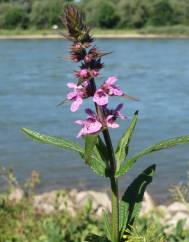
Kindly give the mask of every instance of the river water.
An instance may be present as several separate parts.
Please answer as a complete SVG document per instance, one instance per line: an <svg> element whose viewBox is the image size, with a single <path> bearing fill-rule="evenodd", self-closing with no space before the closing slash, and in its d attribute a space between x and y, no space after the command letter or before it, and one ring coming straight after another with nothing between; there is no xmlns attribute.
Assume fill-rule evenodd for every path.
<svg viewBox="0 0 189 242"><path fill-rule="evenodd" d="M66 60L68 44L65 40L0 40L0 165L13 168L18 179L22 181L28 177L32 170L38 170L41 174L42 181L39 187L41 191L62 187L70 188L75 187L83 189L107 189L108 181L95 175L83 162L76 154L54 147L35 143L25 137L20 130L24 126L48 134L67 137L74 140L79 128L73 121L86 117L83 110L91 104L87 100L78 113L69 112L69 104L62 107L56 107L56 104L63 100L67 92L66 83L74 80L72 71L77 70L77 66ZM104 58L105 67L102 71L98 83L111 75L116 75L119 79L119 84L128 94L140 98L139 103L118 98L112 98L111 103L112 107L121 102L125 102L125 108L123 112L127 115L128 120L120 122L121 128L111 132L114 145L127 127L135 110L139 110L139 121L131 144L130 155L153 143L175 136L189 134L189 40L162 40L98 40L97 44L101 50L114 52ZM189 145L184 145L176 148L150 155L138 161L135 166L128 174L126 178L121 178L121 190L137 175L137 173L153 163L157 164L157 173L153 182L148 189L159 202L169 197L169 188L181 181L186 181L189 164Z"/></svg>

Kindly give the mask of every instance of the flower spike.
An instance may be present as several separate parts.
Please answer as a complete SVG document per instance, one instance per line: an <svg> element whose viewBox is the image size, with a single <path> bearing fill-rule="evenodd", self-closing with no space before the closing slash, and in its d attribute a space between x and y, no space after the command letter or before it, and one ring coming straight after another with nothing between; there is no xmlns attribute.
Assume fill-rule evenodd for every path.
<svg viewBox="0 0 189 242"><path fill-rule="evenodd" d="M63 35L67 38L74 41L75 42L79 42L83 44L85 44L89 46L93 41L93 39L90 35L89 33L90 29L84 22L84 14L80 11L74 6L72 5L68 5L70 6L67 6L64 12L64 18L62 18L64 24L68 31L68 35Z"/></svg>

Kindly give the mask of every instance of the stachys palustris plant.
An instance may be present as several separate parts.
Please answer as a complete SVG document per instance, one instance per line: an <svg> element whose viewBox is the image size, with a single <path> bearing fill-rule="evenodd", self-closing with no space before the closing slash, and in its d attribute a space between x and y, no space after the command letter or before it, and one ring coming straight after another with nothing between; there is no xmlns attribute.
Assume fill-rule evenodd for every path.
<svg viewBox="0 0 189 242"><path fill-rule="evenodd" d="M122 196L119 196L118 182L118 178L124 175L135 163L140 158L150 153L163 149L172 147L178 144L183 144L189 142L189 136L183 136L163 141L157 144L148 147L128 159L129 144L137 122L138 116L138 111L135 112L129 127L120 139L115 150L113 146L111 138L109 133L109 129L119 128L119 124L116 122L119 118L125 121L126 117L120 112L124 104L120 104L113 109L108 107L109 98L118 96L134 99L126 94L116 84L117 78L112 75L100 85L96 85L95 79L99 74L103 66L101 59L104 55L109 54L98 50L93 44L94 40L90 33L90 29L85 23L83 13L73 6L68 6L65 10L63 21L68 33L63 36L72 42L70 50L70 59L76 63L81 62L80 69L75 72L76 82L68 82L67 86L72 90L67 95L66 100L71 103L71 111L76 112L80 107L86 98L90 98L95 109L87 108L85 111L87 115L86 119L76 121L76 124L82 126L77 137L84 137L85 143L83 148L77 143L62 138L43 135L29 129L23 128L24 133L34 140L47 144L51 144L57 146L77 152L86 163L93 170L99 175L109 179L112 196L112 210L104 212L104 220L106 233L103 237L96 235L90 235L86 241L99 242L109 242L107 241L117 242L126 241L129 236L129 232L132 228L133 224L139 213L144 193L147 186L152 180L155 173L155 165L151 165L140 174L136 178L128 187Z"/></svg>

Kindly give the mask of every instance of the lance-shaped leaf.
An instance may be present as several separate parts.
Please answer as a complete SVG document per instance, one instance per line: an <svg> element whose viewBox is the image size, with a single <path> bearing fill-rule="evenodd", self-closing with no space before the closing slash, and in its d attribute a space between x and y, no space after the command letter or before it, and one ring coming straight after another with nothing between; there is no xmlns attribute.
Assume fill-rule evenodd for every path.
<svg viewBox="0 0 189 242"><path fill-rule="evenodd" d="M180 144L184 144L189 142L189 135L185 136L181 136L176 138L169 139L148 147L142 151L132 157L125 162L116 173L117 178L118 177L123 175L133 166L136 161L144 156L149 154L153 152L159 151L159 150L171 148L175 146Z"/></svg>
<svg viewBox="0 0 189 242"><path fill-rule="evenodd" d="M99 159L93 155L89 160L88 159L87 165L91 166L90 167L97 175L105 177L109 177L110 173L109 175L109 170L106 166L104 162L100 159Z"/></svg>
<svg viewBox="0 0 189 242"><path fill-rule="evenodd" d="M94 148L97 142L97 137L99 136L95 135L89 135L85 136L85 144L84 159L87 164L91 158L91 157L93 153Z"/></svg>
<svg viewBox="0 0 189 242"><path fill-rule="evenodd" d="M156 166L155 165L151 165L145 170L140 174L135 179L129 186L123 196L121 201L120 202L120 219L119 217L120 223L120 233L122 237L125 230L126 229L130 229L138 215L140 211L141 207L141 203L143 199L144 193L148 184L151 183L154 175Z"/></svg>
<svg viewBox="0 0 189 242"><path fill-rule="evenodd" d="M79 153L82 158L83 160L84 158L84 151L82 147L78 144L71 141L65 139L61 137L49 136L42 134L39 133L30 129L23 128L22 131L29 137L33 140L44 144L48 144L56 146L61 148L68 149L75 152ZM101 159L99 159L94 156L92 156L90 160L89 159L88 164L91 168L93 170L99 175L102 176L108 176L108 172L106 167L104 163Z"/></svg>
<svg viewBox="0 0 189 242"><path fill-rule="evenodd" d="M39 133L30 129L22 128L22 131L33 140L44 144L48 144L56 146L67 149L74 151L78 153L83 154L83 148L78 144L71 141L65 139L61 137L51 136L46 135L42 134Z"/></svg>
<svg viewBox="0 0 189 242"><path fill-rule="evenodd" d="M86 242L109 242L109 241L106 237L102 236L104 237L100 236L94 234L89 235L86 239Z"/></svg>
<svg viewBox="0 0 189 242"><path fill-rule="evenodd" d="M104 215L103 213L104 217L104 222L106 234L108 239L111 240L111 229L110 220L108 212L104 211Z"/></svg>
<svg viewBox="0 0 189 242"><path fill-rule="evenodd" d="M128 154L129 146L130 141L134 130L137 122L138 116L138 111L136 111L132 120L130 126L123 135L119 141L116 149L115 154L117 162L117 169L119 169L121 164L126 158Z"/></svg>
<svg viewBox="0 0 189 242"><path fill-rule="evenodd" d="M107 165L109 161L109 158L107 148L100 136L98 136L98 137L94 151L97 157L99 157L99 159L102 159Z"/></svg>

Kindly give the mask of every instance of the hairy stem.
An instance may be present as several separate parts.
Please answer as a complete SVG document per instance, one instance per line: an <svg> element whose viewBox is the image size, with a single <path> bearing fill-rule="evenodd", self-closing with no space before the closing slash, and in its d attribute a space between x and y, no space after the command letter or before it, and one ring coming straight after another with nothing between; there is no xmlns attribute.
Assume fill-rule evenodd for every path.
<svg viewBox="0 0 189 242"><path fill-rule="evenodd" d="M118 184L118 180L119 179L115 178L116 164L116 162L113 148L110 136L108 129L107 129L103 131L103 135L106 143L107 149L109 153L110 165L111 174L110 175L111 188L112 194L112 242L119 242L119 195Z"/></svg>
<svg viewBox="0 0 189 242"><path fill-rule="evenodd" d="M116 166L116 161L113 147L110 135L108 129L104 129L106 130L103 130L103 134L106 145L108 152L109 160L110 164L110 178L112 197L112 242L119 242L119 195L118 184L118 180L119 179L115 178ZM103 120L104 114L102 108L96 104L95 103L96 110L98 115L101 120ZM96 88L96 87L94 79L93 78L90 80L91 86L91 88L95 94Z"/></svg>

